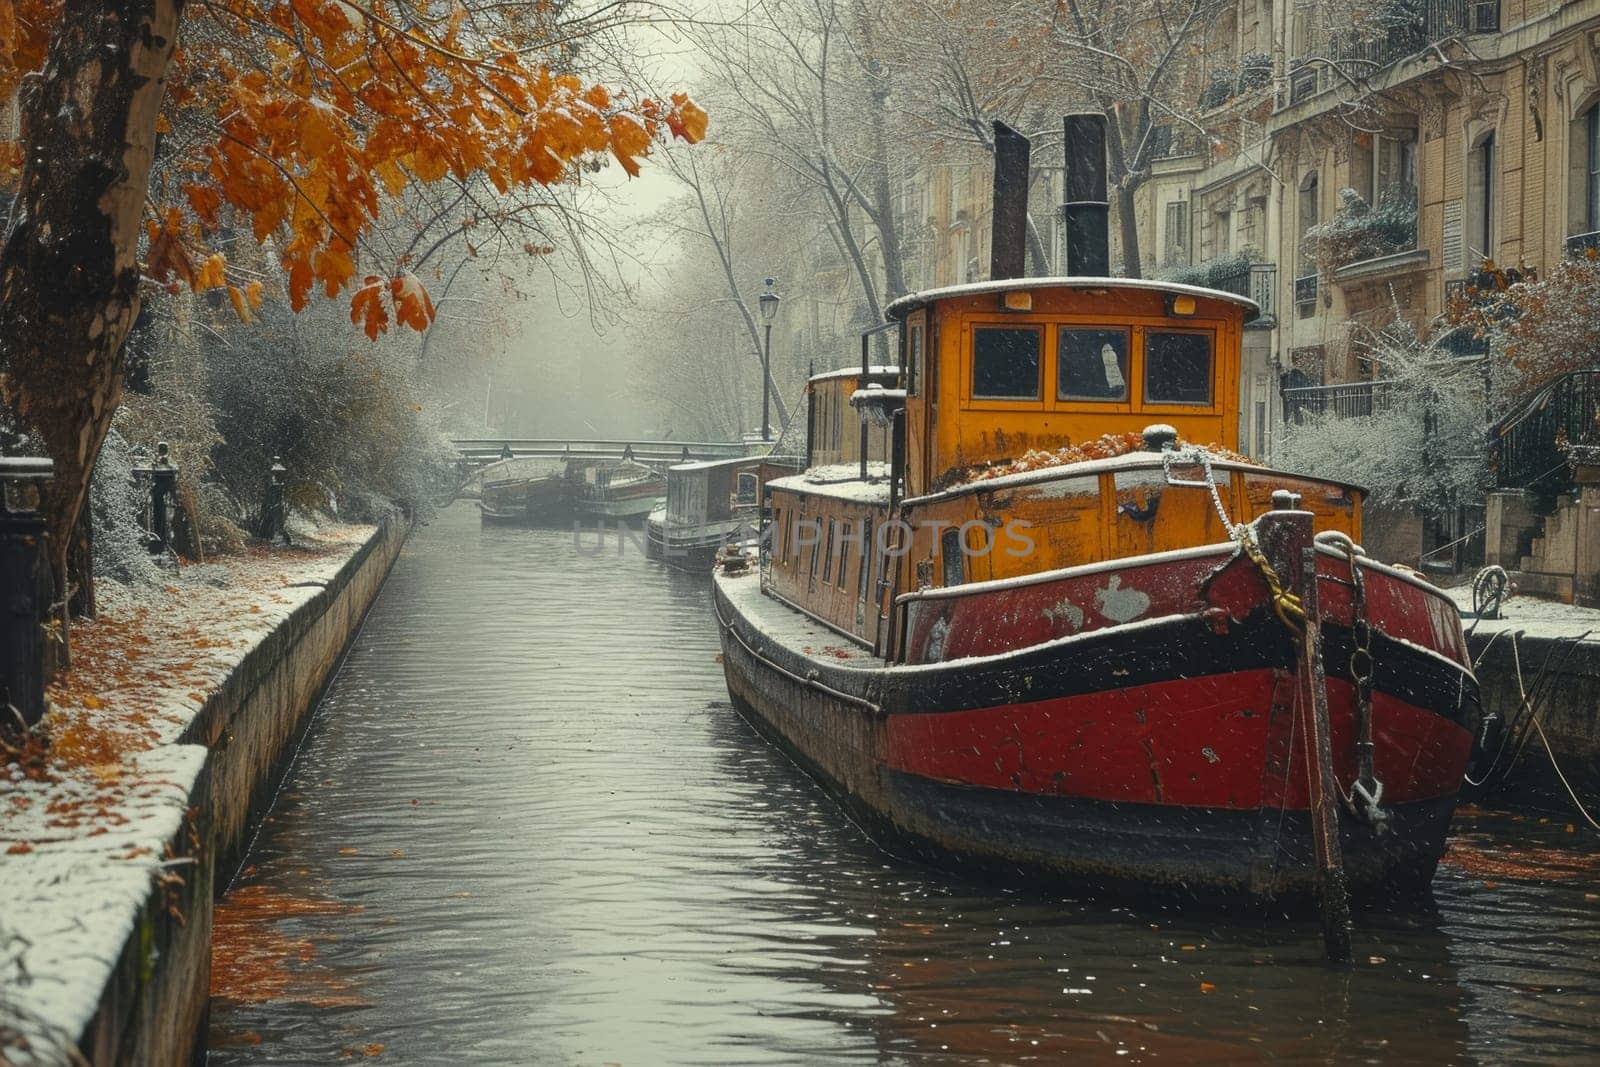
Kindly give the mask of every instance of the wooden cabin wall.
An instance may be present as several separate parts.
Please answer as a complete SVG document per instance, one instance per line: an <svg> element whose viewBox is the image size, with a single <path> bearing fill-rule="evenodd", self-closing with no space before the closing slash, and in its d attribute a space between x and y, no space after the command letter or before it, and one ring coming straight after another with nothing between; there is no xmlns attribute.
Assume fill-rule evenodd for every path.
<svg viewBox="0 0 1600 1067"><path fill-rule="evenodd" d="M981 490L905 509L902 517L916 529L911 551L900 563L900 592L1025 575L1108 560L1227 542L1230 537L1207 490L1167 485L1160 467L1071 476L1008 489ZM1271 509L1271 492L1283 488L1301 494L1303 509L1313 512L1315 531L1336 530L1360 539L1359 501L1343 486L1271 473L1215 468L1214 475L1231 521L1248 521Z"/></svg>
<svg viewBox="0 0 1600 1067"><path fill-rule="evenodd" d="M1040 290L1032 293L1032 312L1001 311L996 294L948 300L908 316L901 339L907 390L907 496L923 495L952 483L974 466L1017 458L1030 449L1051 449L1092 440L1103 434L1138 432L1151 423L1171 423L1188 442L1230 445L1237 440L1242 307L1228 302L1199 298L1195 315L1178 317L1166 313L1165 295L1155 290ZM1119 401L1062 400L1057 397L1057 326L1128 328L1127 398ZM1213 334L1210 404L1155 403L1145 399L1143 342L1146 331L1157 329ZM1037 327L1041 333L1039 391L1033 400L990 399L973 395L973 331L976 326Z"/></svg>
<svg viewBox="0 0 1600 1067"><path fill-rule="evenodd" d="M876 583L884 563L877 549L879 528L886 514L886 507L821 495L768 487L770 534L763 575L764 589L819 620L871 647L876 638L879 618ZM821 535L798 536L802 524L821 521Z"/></svg>

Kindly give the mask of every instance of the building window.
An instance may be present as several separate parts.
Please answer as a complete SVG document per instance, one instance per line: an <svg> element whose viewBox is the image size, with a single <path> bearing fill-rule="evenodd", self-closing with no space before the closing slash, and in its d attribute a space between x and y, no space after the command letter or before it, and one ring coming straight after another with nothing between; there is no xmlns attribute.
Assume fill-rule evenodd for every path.
<svg viewBox="0 0 1600 1067"><path fill-rule="evenodd" d="M1371 179L1368 196L1369 203L1376 207L1397 195L1410 195L1416 184L1416 149L1414 133L1407 132L1397 135L1376 135L1372 138Z"/></svg>
<svg viewBox="0 0 1600 1067"><path fill-rule="evenodd" d="M1314 170L1301 180L1297 195L1295 223L1297 227L1297 243L1294 256L1293 298L1298 318L1304 319L1315 315L1318 287L1317 269L1310 253L1309 232L1319 221L1319 192L1318 175Z"/></svg>
<svg viewBox="0 0 1600 1067"><path fill-rule="evenodd" d="M1164 263L1168 266L1183 266L1188 264L1188 203L1183 201L1167 203L1165 212L1164 247Z"/></svg>
<svg viewBox="0 0 1600 1067"><path fill-rule="evenodd" d="M1211 335L1207 333L1150 330L1145 333L1145 372L1144 401L1153 404L1211 404Z"/></svg>
<svg viewBox="0 0 1600 1067"><path fill-rule="evenodd" d="M1495 250L1494 210L1496 190L1495 170L1496 164L1495 137L1492 131L1483 136L1469 151L1467 169L1467 235L1468 251L1474 263L1494 258Z"/></svg>
<svg viewBox="0 0 1600 1067"><path fill-rule="evenodd" d="M1299 244L1297 252L1297 278L1315 275L1316 269L1309 252L1309 244L1306 238L1307 232L1319 222L1319 186L1317 172L1312 172L1303 179L1299 188L1297 211L1299 230Z"/></svg>
<svg viewBox="0 0 1600 1067"><path fill-rule="evenodd" d="M1600 229L1600 102L1585 111L1581 119L1582 128L1581 193L1583 197L1582 224L1584 232L1592 233Z"/></svg>
<svg viewBox="0 0 1600 1067"><path fill-rule="evenodd" d="M1035 327L975 327L973 333L973 381L972 394L975 399L1038 399L1040 392L1042 329Z"/></svg>
<svg viewBox="0 0 1600 1067"><path fill-rule="evenodd" d="M1127 379L1129 332L1126 328L1073 328L1061 327L1058 332L1058 398L1064 400L1122 401L1127 399Z"/></svg>

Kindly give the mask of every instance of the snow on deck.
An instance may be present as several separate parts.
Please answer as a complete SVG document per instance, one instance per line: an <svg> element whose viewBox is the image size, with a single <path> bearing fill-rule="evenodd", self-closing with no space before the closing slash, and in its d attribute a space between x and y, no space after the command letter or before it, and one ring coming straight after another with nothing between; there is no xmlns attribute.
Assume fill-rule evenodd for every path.
<svg viewBox="0 0 1600 1067"><path fill-rule="evenodd" d="M1463 627L1477 635L1491 635L1498 632L1523 631L1527 637L1565 639L1576 639L1590 630L1586 642L1600 642L1600 609L1586 608L1528 596L1512 596L1502 604L1500 619L1476 619L1472 617L1472 596L1470 583L1442 591L1458 605L1463 617Z"/></svg>
<svg viewBox="0 0 1600 1067"><path fill-rule="evenodd" d="M185 569L161 588L131 590L106 581L98 584L100 618L73 626L74 669L50 688L49 752L0 765L0 1062L61 1062L85 1029L157 875L185 875L184 865L164 863L164 851L181 827L190 795L207 755L203 746L176 743L198 712L244 657L295 610L313 598L375 532L371 526L323 526L313 540L288 549L258 550Z"/></svg>
<svg viewBox="0 0 1600 1067"><path fill-rule="evenodd" d="M762 593L758 570L752 569L737 575L716 572L715 579L724 594L742 616L752 621L764 636L778 644L816 658L823 658L842 667L871 668L885 665L870 651L798 610Z"/></svg>

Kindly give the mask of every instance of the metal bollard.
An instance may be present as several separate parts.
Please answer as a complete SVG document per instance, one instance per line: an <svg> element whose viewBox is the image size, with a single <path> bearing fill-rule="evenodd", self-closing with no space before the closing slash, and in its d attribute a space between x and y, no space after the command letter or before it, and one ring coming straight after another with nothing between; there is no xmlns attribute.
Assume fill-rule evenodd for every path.
<svg viewBox="0 0 1600 1067"><path fill-rule="evenodd" d="M148 477L151 484L150 492L151 538L149 549L152 554L164 556L169 553L171 546L171 523L170 508L179 471L171 462L169 444L158 441L156 458L153 464L146 466L134 466L133 471L136 477Z"/></svg>
<svg viewBox="0 0 1600 1067"><path fill-rule="evenodd" d="M286 470L278 456L274 456L269 470L263 503L260 536L269 542L281 537L285 543L289 543L286 526L286 500L285 496Z"/></svg>
<svg viewBox="0 0 1600 1067"><path fill-rule="evenodd" d="M44 712L46 624L52 588L46 551L46 522L39 506L44 486L53 476L52 460L28 458L0 458L0 727L9 727L15 720L6 705L16 709L26 727L35 724Z"/></svg>

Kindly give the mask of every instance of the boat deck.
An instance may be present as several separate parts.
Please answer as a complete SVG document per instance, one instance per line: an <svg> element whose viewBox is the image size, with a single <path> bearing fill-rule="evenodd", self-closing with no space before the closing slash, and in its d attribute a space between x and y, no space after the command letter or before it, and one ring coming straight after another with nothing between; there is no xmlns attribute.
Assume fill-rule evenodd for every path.
<svg viewBox="0 0 1600 1067"><path fill-rule="evenodd" d="M759 618L762 632L776 645L814 657L823 657L841 667L864 669L881 668L887 665L869 650L786 604L763 594L758 570L752 569L741 575L719 575L719 587L734 608L747 618Z"/></svg>

